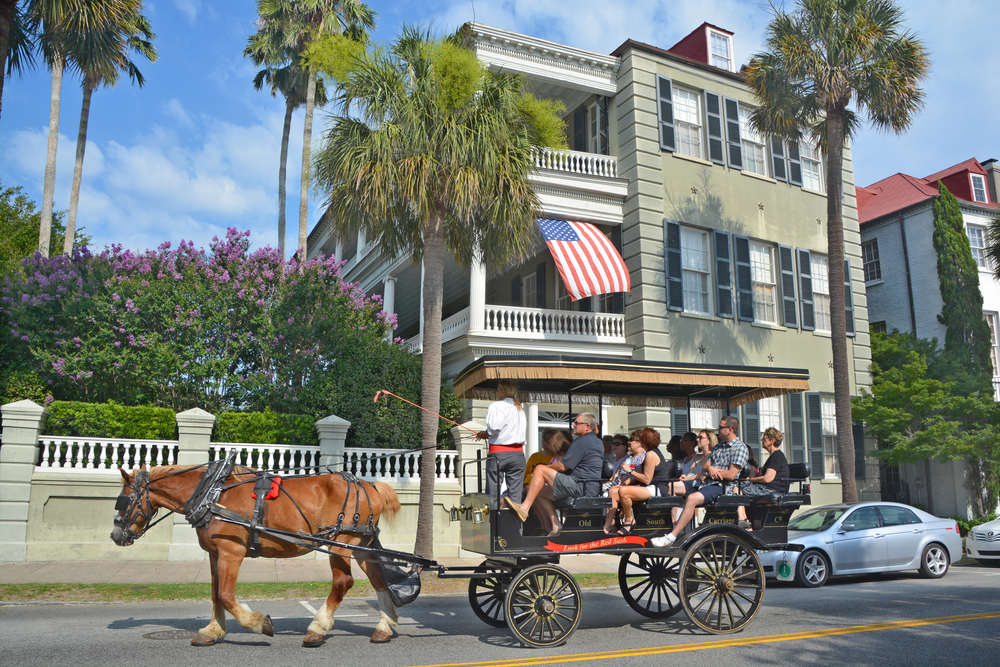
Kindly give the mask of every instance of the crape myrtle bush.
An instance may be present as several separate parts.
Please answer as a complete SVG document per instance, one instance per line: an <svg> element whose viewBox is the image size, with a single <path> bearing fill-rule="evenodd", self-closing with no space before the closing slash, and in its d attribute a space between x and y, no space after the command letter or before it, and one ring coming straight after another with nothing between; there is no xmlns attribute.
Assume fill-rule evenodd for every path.
<svg viewBox="0 0 1000 667"><path fill-rule="evenodd" d="M22 263L22 273L6 276L0 294L1 373L8 401L24 397L12 394L10 378L32 377L27 387L37 393L39 385L58 400L156 406L180 411L198 406L219 416L225 411L301 414L317 419L333 414L352 422L348 445L404 447L421 440L417 410L399 401L371 401L376 391L385 388L420 403L420 360L398 344L384 341L390 326L379 297L367 297L357 285L343 282L334 258L283 262L277 250L267 248L249 252L249 233L229 229L225 239L213 239L209 254L184 241L174 250L168 242L157 249L135 254L116 245L96 256L83 247L71 256L42 257L39 252ZM456 417L458 403L448 391L442 401Z"/></svg>

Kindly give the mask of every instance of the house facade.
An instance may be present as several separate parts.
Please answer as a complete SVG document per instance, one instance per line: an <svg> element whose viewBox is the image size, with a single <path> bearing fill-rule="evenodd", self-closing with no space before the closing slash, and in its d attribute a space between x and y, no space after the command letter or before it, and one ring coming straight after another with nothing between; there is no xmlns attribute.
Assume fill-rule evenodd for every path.
<svg viewBox="0 0 1000 667"><path fill-rule="evenodd" d="M996 198L1000 175L996 160L981 162L970 159L923 178L898 173L866 187L857 187L861 233L862 263L872 329L888 332L896 330L926 339L937 338L942 346L947 328L937 320L943 306L937 267L937 254L933 246L934 215L933 205L939 194L937 182L941 181L958 200L972 251L979 269L979 283L984 302L984 314L992 333L992 356L995 398L1000 401L1000 366L997 361L1000 343L1000 283L993 277L992 268L986 254L986 233L990 220L1000 213ZM886 497L924 506L939 516L970 516L972 504L965 482L969 470L963 462L922 461L916 464L881 467L883 493Z"/></svg>
<svg viewBox="0 0 1000 667"><path fill-rule="evenodd" d="M850 149L844 152L844 219L848 282L843 285L828 284L825 165L817 147L806 141L792 144L757 135L747 124L753 101L733 56L734 33L706 23L669 50L629 40L608 56L470 22L465 26L467 43L489 69L521 72L537 96L563 101L570 150L539 152L533 181L542 202L538 217L593 223L619 249L631 276L631 292L571 301L551 253L540 236L535 257L518 267L504 271L473 262L471 268L449 265L446 271L442 372L451 376L482 355L553 354L628 358L639 360L808 369L811 391L761 400L733 409L742 420L742 438L759 453L759 432L772 425L786 433L786 452L791 461L810 461L813 471L812 497L816 504L841 500L835 437L829 291L843 288L847 294L852 394L870 385L868 322ZM382 262L365 239L335 239L322 220L309 237L310 250L346 258L345 277L384 297L385 309L398 314L397 334L416 350L420 345L420 266L407 257ZM665 437L695 428L715 428L723 410L693 402L686 408L606 407L601 416L605 432L613 433L651 426ZM863 455L873 444L857 437L857 481L861 498L878 497L877 465ZM529 444L548 423L565 427L567 405L528 405ZM470 400L467 417L482 420L486 404Z"/></svg>

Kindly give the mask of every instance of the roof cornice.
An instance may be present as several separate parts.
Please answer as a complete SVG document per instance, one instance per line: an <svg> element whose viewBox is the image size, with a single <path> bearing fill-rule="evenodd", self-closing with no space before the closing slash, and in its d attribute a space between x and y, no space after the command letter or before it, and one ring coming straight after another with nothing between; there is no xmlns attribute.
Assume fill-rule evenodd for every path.
<svg viewBox="0 0 1000 667"><path fill-rule="evenodd" d="M628 39L616 49L611 54L620 58L623 52L629 49L641 51L684 65L723 77L745 85L746 77L742 73L729 71L692 59L672 53L664 49L630 39Z"/></svg>

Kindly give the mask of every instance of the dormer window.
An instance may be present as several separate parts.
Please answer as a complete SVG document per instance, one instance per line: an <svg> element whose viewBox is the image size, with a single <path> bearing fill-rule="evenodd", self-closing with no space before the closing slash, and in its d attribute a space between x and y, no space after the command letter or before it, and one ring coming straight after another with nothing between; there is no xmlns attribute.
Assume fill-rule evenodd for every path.
<svg viewBox="0 0 1000 667"><path fill-rule="evenodd" d="M711 65L727 71L732 71L732 56L731 41L729 36L713 31L709 31L710 61Z"/></svg>
<svg viewBox="0 0 1000 667"><path fill-rule="evenodd" d="M973 201L980 203L989 203L986 191L986 186L985 179L982 175L976 174L970 174L972 183Z"/></svg>

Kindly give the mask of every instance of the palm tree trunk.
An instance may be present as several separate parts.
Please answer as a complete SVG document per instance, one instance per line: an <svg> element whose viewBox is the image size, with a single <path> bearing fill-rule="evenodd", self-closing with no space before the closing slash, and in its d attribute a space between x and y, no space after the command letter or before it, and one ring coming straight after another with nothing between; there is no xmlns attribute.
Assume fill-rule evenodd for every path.
<svg viewBox="0 0 1000 667"><path fill-rule="evenodd" d="M289 97L286 101L286 106L280 154L278 193L278 245L283 262L285 258L286 212L286 181L288 149L292 117L294 106L292 101Z"/></svg>
<svg viewBox="0 0 1000 667"><path fill-rule="evenodd" d="M298 250L300 254L300 262L305 261L307 254L308 212L309 172L311 156L311 138L315 100L315 94L317 78L317 70L310 67L307 89L306 109L304 127L302 157L302 171L300 191Z"/></svg>
<svg viewBox="0 0 1000 667"><path fill-rule="evenodd" d="M76 219L87 135L91 100L94 85L85 78L84 85L82 106L76 151L76 156L69 208L66 224L66 229L63 248L63 253L68 256L72 255L75 237Z"/></svg>
<svg viewBox="0 0 1000 667"><path fill-rule="evenodd" d="M2 97L4 84L9 37L10 30L13 24L15 8L18 0L0 0L0 109L2 109Z"/></svg>
<svg viewBox="0 0 1000 667"><path fill-rule="evenodd" d="M837 452L842 484L842 500L846 503L857 503L858 497L855 476L855 449L850 397L851 391L849 359L847 351L845 297L844 240L842 209L843 177L843 153L845 137L845 110L841 107L830 107L827 117L828 145L827 201L828 225L828 251L831 317L831 330L837 439Z"/></svg>
<svg viewBox="0 0 1000 667"><path fill-rule="evenodd" d="M40 218L39 244L38 249L44 257L48 257L50 248L54 193L57 147L59 128L59 120L61 85L64 63L62 57L57 54L53 60L50 106L50 119L45 172L43 190L43 203Z"/></svg>
<svg viewBox="0 0 1000 667"><path fill-rule="evenodd" d="M426 411L421 411L422 446L429 449L422 450L420 461L419 503L414 553L425 558L433 558L434 487L436 474L436 446L439 418L434 413L438 413L440 408L441 372L441 322L443 298L443 275L445 256L444 225L443 217L438 215L433 218L424 234L423 333L422 373L421 378L421 402Z"/></svg>

